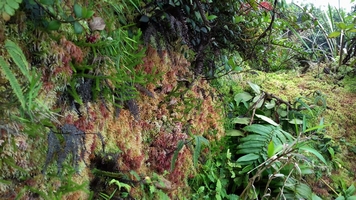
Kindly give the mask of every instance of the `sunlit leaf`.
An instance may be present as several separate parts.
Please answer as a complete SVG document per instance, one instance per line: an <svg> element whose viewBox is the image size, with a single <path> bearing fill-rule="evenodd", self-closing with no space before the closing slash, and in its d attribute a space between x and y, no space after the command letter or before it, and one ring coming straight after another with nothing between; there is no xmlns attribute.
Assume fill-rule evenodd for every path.
<svg viewBox="0 0 356 200"><path fill-rule="evenodd" d="M341 29L345 30L347 27L347 25L345 23L341 22L336 25Z"/></svg>
<svg viewBox="0 0 356 200"><path fill-rule="evenodd" d="M226 135L229 136L234 136L232 137L239 136L244 136L243 132L239 130L231 129L233 130L230 130L226 131Z"/></svg>
<svg viewBox="0 0 356 200"><path fill-rule="evenodd" d="M269 144L268 143L267 154L270 159L274 154L274 149L275 151L274 146L274 144L272 140L271 140Z"/></svg>
<svg viewBox="0 0 356 200"><path fill-rule="evenodd" d="M303 124L303 120L295 118L296 119L294 119L287 121L291 124L299 124L297 125Z"/></svg>
<svg viewBox="0 0 356 200"><path fill-rule="evenodd" d="M337 31L331 33L327 36L330 38L334 38L340 36L341 32Z"/></svg>
<svg viewBox="0 0 356 200"><path fill-rule="evenodd" d="M251 82L248 82L248 83L252 89L253 89L256 94L260 94L261 93L260 88L258 85Z"/></svg>
<svg viewBox="0 0 356 200"><path fill-rule="evenodd" d="M309 152L313 154L322 161L325 165L327 164L326 161L322 155L316 150L310 147L306 146L303 146L298 149Z"/></svg>
<svg viewBox="0 0 356 200"><path fill-rule="evenodd" d="M279 126L279 124L278 124L268 117L267 117L263 115L255 114L255 116L270 124L275 126Z"/></svg>
<svg viewBox="0 0 356 200"><path fill-rule="evenodd" d="M241 92L243 93L239 93L235 95L234 100L235 100L237 105L241 104L239 103L241 102L245 102L250 100L254 97L252 96L248 93L246 92Z"/></svg>
<svg viewBox="0 0 356 200"><path fill-rule="evenodd" d="M206 18L209 20L213 20L217 18L217 16L215 15L210 15Z"/></svg>
<svg viewBox="0 0 356 200"><path fill-rule="evenodd" d="M250 122L250 118L243 118L237 117L233 119L232 122L232 123L243 124L248 125Z"/></svg>
<svg viewBox="0 0 356 200"><path fill-rule="evenodd" d="M275 107L276 103L275 100L272 99L270 102L266 102L265 106L267 109L271 109Z"/></svg>

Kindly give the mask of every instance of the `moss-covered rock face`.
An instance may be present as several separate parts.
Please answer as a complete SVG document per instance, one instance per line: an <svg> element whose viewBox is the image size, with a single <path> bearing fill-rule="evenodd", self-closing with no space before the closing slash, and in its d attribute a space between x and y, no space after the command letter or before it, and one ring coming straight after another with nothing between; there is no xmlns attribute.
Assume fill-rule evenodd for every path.
<svg viewBox="0 0 356 200"><path fill-rule="evenodd" d="M214 89L204 80L192 80L192 74L189 70L189 62L180 55L171 53L170 60L163 51L163 57L159 56L154 48L148 47L142 64L136 66L135 70L144 72L153 76L161 75L141 90L135 101L138 110L135 114L126 106L118 112L117 108L111 103L107 101L88 101L80 106L70 106L68 102L59 100L63 96L63 92L54 92L55 88L63 87L52 80L46 78L38 98L49 107L61 109L61 114L57 119L58 130L55 134L59 140L58 144L51 141L49 145L55 145L59 147L47 148L47 137L49 130L40 125L37 131L42 134L34 134L32 129L37 128L32 124L25 124L17 123L13 127L19 126L16 133L10 133L12 124L6 123L2 124L1 147L2 167L0 171L3 179L1 186L2 199L20 193L23 197L38 196L46 197L55 196L60 192L64 193L63 199L88 199L90 189L96 196L101 192L113 192L114 186L105 191L103 187L111 177L131 183L133 187L130 195L136 198L141 198L147 195L144 189L140 186L145 177L152 177L159 173L171 186L164 192L173 196L189 191L187 184L187 178L194 173L191 150L185 146L180 150L175 159L175 168L171 171L171 163L179 141L187 143L191 140L193 135L200 135L210 140L218 139L223 135L222 118L222 110L217 106ZM65 127L69 125L82 134L81 139L84 145L74 148L68 146L77 144L66 136L75 133L62 131ZM53 158L47 158L46 162L50 163L46 168L45 175L40 172L45 168L46 149L51 149ZM116 173L119 177L113 176L103 179L97 178L106 173ZM61 167L61 174L57 174L58 167ZM139 175L131 177L130 172ZM99 168L100 173L92 171ZM28 131L32 131L32 135L28 135ZM60 40L69 43L74 44L68 41ZM8 130L4 127L10 126Z"/></svg>

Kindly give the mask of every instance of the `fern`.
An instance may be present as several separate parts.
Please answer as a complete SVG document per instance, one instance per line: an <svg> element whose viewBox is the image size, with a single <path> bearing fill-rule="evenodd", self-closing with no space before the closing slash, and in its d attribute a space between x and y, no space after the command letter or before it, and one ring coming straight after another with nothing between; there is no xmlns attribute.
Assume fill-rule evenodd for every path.
<svg viewBox="0 0 356 200"><path fill-rule="evenodd" d="M268 159L268 146L271 141L273 142L274 146L279 146L284 145L290 143L294 140L293 136L287 132L283 131L279 126L266 125L256 124L252 124L254 125L247 126L242 130L252 133L245 137L240 140L241 143L238 145L236 154L246 154L237 160L238 164L243 165L251 165L255 166L260 163Z"/></svg>
<svg viewBox="0 0 356 200"><path fill-rule="evenodd" d="M10 67L1 56L0 59L0 64L5 74L8 79L13 90L21 104L21 106L24 110L26 107L26 101L20 85L16 78L14 74L10 69Z"/></svg>
<svg viewBox="0 0 356 200"><path fill-rule="evenodd" d="M13 60L17 66L18 66L22 73L28 80L29 81L31 81L31 77L29 72L27 59L18 45L10 40L6 40L5 45L5 47Z"/></svg>

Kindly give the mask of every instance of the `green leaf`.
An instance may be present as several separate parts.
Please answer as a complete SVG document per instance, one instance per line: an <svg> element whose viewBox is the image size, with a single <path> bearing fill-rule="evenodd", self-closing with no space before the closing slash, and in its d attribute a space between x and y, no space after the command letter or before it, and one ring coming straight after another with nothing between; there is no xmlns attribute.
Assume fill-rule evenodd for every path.
<svg viewBox="0 0 356 200"><path fill-rule="evenodd" d="M109 185L114 184L118 186L118 187L120 191L122 187L126 189L128 191L132 190L131 189L131 186L125 183L123 183L117 180L113 179L109 182Z"/></svg>
<svg viewBox="0 0 356 200"><path fill-rule="evenodd" d="M250 122L250 118L243 118L237 117L233 119L232 122L232 123L237 124L235 123L240 124L248 125Z"/></svg>
<svg viewBox="0 0 356 200"><path fill-rule="evenodd" d="M275 149L274 148L274 144L272 140L271 140L269 144L268 145L267 152L268 158L271 158L274 154Z"/></svg>
<svg viewBox="0 0 356 200"><path fill-rule="evenodd" d="M29 81L31 81L31 77L29 73L28 67L28 63L26 58L21 49L18 45L10 40L6 40L5 44L5 48L6 48L15 64L17 65L22 73L28 80Z"/></svg>
<svg viewBox="0 0 356 200"><path fill-rule="evenodd" d="M303 124L303 120L295 118L296 119L294 119L287 121L291 124L299 124L297 125Z"/></svg>
<svg viewBox="0 0 356 200"><path fill-rule="evenodd" d="M341 35L341 32L337 31L333 32L328 35L328 38L333 38L337 37Z"/></svg>
<svg viewBox="0 0 356 200"><path fill-rule="evenodd" d="M341 29L344 30L348 27L347 26L345 23L341 22L336 25Z"/></svg>
<svg viewBox="0 0 356 200"><path fill-rule="evenodd" d="M54 21L50 21L48 24L47 29L50 30L58 30L60 28L61 24L58 20L52 20Z"/></svg>
<svg viewBox="0 0 356 200"><path fill-rule="evenodd" d="M217 18L217 16L215 15L209 15L207 18L207 20L213 20Z"/></svg>
<svg viewBox="0 0 356 200"><path fill-rule="evenodd" d="M310 147L306 146L303 146L298 149L309 152L313 154L318 158L326 165L327 165L327 163L323 156L316 150Z"/></svg>
<svg viewBox="0 0 356 200"><path fill-rule="evenodd" d="M236 137L237 136L244 136L243 132L239 130L232 129L232 130L225 131L227 132L225 134L228 136Z"/></svg>
<svg viewBox="0 0 356 200"><path fill-rule="evenodd" d="M288 114L289 113L285 110L281 108L278 108L277 110L277 114L278 113L280 117L286 117Z"/></svg>
<svg viewBox="0 0 356 200"><path fill-rule="evenodd" d="M176 159L177 161L179 151L183 148L184 144L185 144L183 140L179 140L175 151L172 158L171 163L171 171L173 171L175 167Z"/></svg>
<svg viewBox="0 0 356 200"><path fill-rule="evenodd" d="M241 92L243 93L239 93L235 95L234 99L236 102L238 106L240 103L241 102L246 102L252 99L254 97L252 96L248 93L246 92Z"/></svg>
<svg viewBox="0 0 356 200"><path fill-rule="evenodd" d="M26 109L26 103L25 98L21 89L21 87L12 71L11 72L10 67L1 56L0 59L0 65L2 68L5 74L8 79L13 90L21 104L21 107L24 109Z"/></svg>
<svg viewBox="0 0 356 200"><path fill-rule="evenodd" d="M76 21L73 23L74 31L76 34L79 34L83 32L83 28L81 24L77 21Z"/></svg>
<svg viewBox="0 0 356 200"><path fill-rule="evenodd" d="M276 103L274 99L270 100L272 101L266 103L265 106L267 109L271 109L275 107Z"/></svg>
<svg viewBox="0 0 356 200"><path fill-rule="evenodd" d="M94 14L95 12L93 10L89 10L85 7L82 7L82 17L83 19L87 19L91 18Z"/></svg>
<svg viewBox="0 0 356 200"><path fill-rule="evenodd" d="M5 12L11 16L13 16L15 14L15 10L7 4L5 4L4 8Z"/></svg>
<svg viewBox="0 0 356 200"><path fill-rule="evenodd" d="M275 126L279 126L279 124L278 124L268 117L267 117L263 115L255 114L255 116L270 124Z"/></svg>
<svg viewBox="0 0 356 200"><path fill-rule="evenodd" d="M310 200L324 200L321 198L313 192L312 197L312 199Z"/></svg>
<svg viewBox="0 0 356 200"><path fill-rule="evenodd" d="M248 83L252 89L253 89L256 94L260 94L261 93L260 88L258 85L251 82L248 82Z"/></svg>
<svg viewBox="0 0 356 200"><path fill-rule="evenodd" d="M347 196L350 196L355 194L356 190L355 186L353 184L345 191L347 192L345 192Z"/></svg>
<svg viewBox="0 0 356 200"><path fill-rule="evenodd" d="M356 200L356 196L354 195L355 196L351 196L347 197L347 200Z"/></svg>
<svg viewBox="0 0 356 200"><path fill-rule="evenodd" d="M205 138L202 136L195 136L197 135L194 136L195 140L195 146L193 154L193 164L196 168L198 163L198 158L199 158L202 145L208 145L209 143L209 141Z"/></svg>
<svg viewBox="0 0 356 200"><path fill-rule="evenodd" d="M81 18L82 16L82 8L79 4L75 3L77 4L74 4L74 13L77 18Z"/></svg>
<svg viewBox="0 0 356 200"><path fill-rule="evenodd" d="M54 0L40 0L40 3L44 5L54 5Z"/></svg>
<svg viewBox="0 0 356 200"><path fill-rule="evenodd" d="M19 5L16 1L12 0L7 0L7 4L12 8L16 10L19 8Z"/></svg>
<svg viewBox="0 0 356 200"><path fill-rule="evenodd" d="M257 160L260 156L256 154L252 153L245 155L241 157L236 161L237 163L242 162L252 161Z"/></svg>
<svg viewBox="0 0 356 200"><path fill-rule="evenodd" d="M255 103L256 103L255 108L261 108L264 102L263 97L264 99L264 94L263 93L261 94L257 94L259 95L255 96L252 102ZM255 102L259 101L258 102L258 103Z"/></svg>

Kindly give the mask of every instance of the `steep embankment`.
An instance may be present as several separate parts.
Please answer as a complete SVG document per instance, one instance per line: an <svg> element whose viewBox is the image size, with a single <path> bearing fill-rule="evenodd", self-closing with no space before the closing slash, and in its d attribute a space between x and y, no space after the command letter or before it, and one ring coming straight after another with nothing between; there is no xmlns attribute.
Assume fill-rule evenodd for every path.
<svg viewBox="0 0 356 200"><path fill-rule="evenodd" d="M6 121L1 126L1 142L0 197L2 199L10 199L19 195L26 199L34 197L50 198L55 197L65 199L88 199L91 191L95 198L99 198L99 192L110 194L118 187L113 184L108 188L108 182L113 179L119 180L132 186L128 195L138 199L145 197L152 198L160 193L160 189L164 190L166 194L174 196L185 193L189 190L186 179L194 172L193 163L193 152L188 145L196 135L211 140L219 139L223 133L221 107L215 97L215 91L206 81L192 78L192 74L189 70L189 64L185 58L180 55L171 53L169 59L165 51L160 57L154 48L148 47L142 64L136 66L136 70L149 74L156 79L145 87L139 85L135 86L139 92L138 99L126 101L124 109L119 110L107 101L89 101L80 106L76 105L77 110L65 100L61 100L63 93L54 91L44 85L38 98L53 109L59 109L61 114L57 116L57 129L63 132L54 133L40 124L35 126ZM177 155L174 169L171 169L171 162L179 141L186 143ZM155 184L155 191L145 192L150 186L147 180L148 176ZM47 161L46 173L41 173ZM164 181L165 185L158 185L160 181Z"/></svg>

